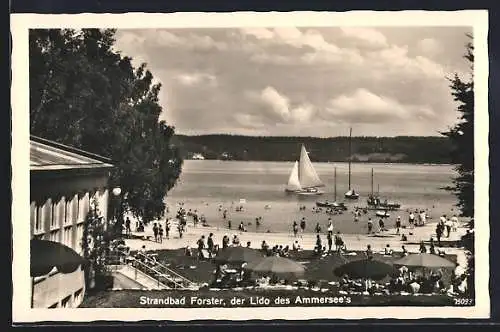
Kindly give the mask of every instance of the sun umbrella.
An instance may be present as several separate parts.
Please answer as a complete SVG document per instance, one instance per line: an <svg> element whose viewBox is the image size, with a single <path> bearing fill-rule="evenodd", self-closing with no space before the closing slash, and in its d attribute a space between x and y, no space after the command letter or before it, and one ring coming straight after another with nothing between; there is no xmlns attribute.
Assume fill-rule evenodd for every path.
<svg viewBox="0 0 500 332"><path fill-rule="evenodd" d="M418 254L412 254L402 258L394 262L395 266L396 265L411 267L438 268L453 267L457 265L456 264L446 259L434 254L424 253L420 253Z"/></svg>
<svg viewBox="0 0 500 332"><path fill-rule="evenodd" d="M323 264L326 264L330 266L331 267L337 267L345 264L349 262L349 261L347 258L340 254L336 253L333 254L328 256L323 259Z"/></svg>
<svg viewBox="0 0 500 332"><path fill-rule="evenodd" d="M384 262L372 259L362 259L360 260L355 260L340 266L333 271L337 276L341 276L345 274L353 278L367 278L377 280L381 279L388 275L396 274L396 269L391 265Z"/></svg>
<svg viewBox="0 0 500 332"><path fill-rule="evenodd" d="M228 247L223 249L219 252L215 258L215 262L220 263L236 263L240 264L246 262L250 262L262 257L261 253L254 249L243 247L238 246L236 247Z"/></svg>
<svg viewBox="0 0 500 332"><path fill-rule="evenodd" d="M287 258L276 256L270 256L253 261L249 263L245 266L245 269L253 272L281 274L300 275L304 273L305 269L303 265L292 260Z"/></svg>
<svg viewBox="0 0 500 332"><path fill-rule="evenodd" d="M33 239L30 243L30 271L32 277L42 276L50 272L55 267L60 273L70 273L75 271L78 267L86 262L84 258L70 248L60 243L49 241Z"/></svg>

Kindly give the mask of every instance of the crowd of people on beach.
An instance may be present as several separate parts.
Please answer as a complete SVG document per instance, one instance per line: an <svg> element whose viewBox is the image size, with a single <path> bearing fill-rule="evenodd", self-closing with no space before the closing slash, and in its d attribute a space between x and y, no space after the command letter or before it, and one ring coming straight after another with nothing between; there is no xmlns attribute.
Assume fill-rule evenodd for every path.
<svg viewBox="0 0 500 332"><path fill-rule="evenodd" d="M464 294L467 289L466 276L464 274L453 272L448 283L444 281L443 272L440 268L427 274L422 271L410 271L405 265L397 269L397 274L391 276L388 281L383 283L374 281L368 278L351 278L347 275L343 275L339 283L340 294L348 294L365 293L372 294L379 293L389 295L402 294L400 295L411 294L440 294L457 295Z"/></svg>
<svg viewBox="0 0 500 332"><path fill-rule="evenodd" d="M336 251L346 246L339 234L334 234L334 228L333 215L329 214L327 223L324 229L320 222L315 222L314 231L317 236L314 250L318 253L331 252L334 246ZM403 221L400 215L395 218L393 226L396 235L401 235L401 241L407 241L407 235L412 235L413 228L426 225L430 217L428 210L418 209L407 210L408 217L407 222L404 226ZM182 238L187 229L188 217L192 222L193 227L197 227L200 222L204 226L209 226L206 218L204 214L200 213L195 209L185 209L184 203L180 203L175 218L177 221L177 227L178 237ZM436 226L435 233L437 245L441 246L441 240L445 237L449 237L451 233L457 230L458 224L458 218L455 214L450 218L443 214L440 218ZM153 223L153 238L155 242L162 243L164 239L169 239L171 235L171 231L175 223L173 219L168 217L163 225L160 221ZM388 217L378 217L377 228L371 216L368 216L366 223L367 235L383 235L389 232L386 224ZM307 229L307 222L306 217L302 216L300 220L296 220L292 222L291 232L295 238L302 238ZM233 230L232 222L227 208L220 204L218 208L223 220L227 222L227 229ZM359 222L363 215L368 214L368 209L356 207L352 211L354 218L354 222ZM241 233L249 231L250 222L244 223L242 220L235 229ZM262 215L255 217L255 230L258 231L263 223ZM131 223L128 216L125 222L125 231L127 235L131 235ZM235 205L234 202L231 206L231 211L243 212L243 204ZM144 224L141 222L136 222L136 231L144 231ZM324 210L318 207L313 207L313 211L318 213ZM320 235L326 234L325 246L322 242ZM299 211L304 211L307 207L304 205L299 205ZM271 207L266 205L267 210ZM331 209L327 209L327 214ZM267 230L267 234L271 231ZM406 230L407 234L403 231Z"/></svg>
<svg viewBox="0 0 500 332"><path fill-rule="evenodd" d="M340 287L342 291L354 292L359 291L371 293L375 292L398 293L456 293L464 292L465 278L464 274L456 275L452 278L451 287L445 286L442 277L439 272L427 275L409 272L402 267L400 275L391 277L389 282L381 284L365 279L351 279L347 276L343 276L340 281ZM291 244L269 244L264 239L259 247L264 256L293 257L293 253L308 249L312 251L313 256L324 257L332 254L349 255L346 242L339 231L334 226L334 216L326 211L329 215L325 225L315 221L312 223L316 238L313 248L303 248L300 242L308 230L308 222L305 216L293 221L291 225L291 231L293 239ZM226 234L220 239L216 239L216 235L211 232L207 235L201 235L196 242L196 249L192 249L189 245L185 247L185 255L196 257L200 260L211 260L223 249L233 246L253 247L250 241L245 242L240 239L252 223L245 223L241 221L231 236ZM445 252L439 249L443 238L449 238L451 233L456 232L459 225L458 217L454 214L450 219L444 213L436 223L435 234L428 240L428 248L424 240L420 244L420 252L445 256ZM410 236L413 228L428 224L430 216L427 210L407 210L407 223L398 214L394 219L394 235L400 235L403 241L407 240L405 229ZM181 203L175 216L179 238L186 232L188 221L192 221L193 228L200 224L208 226L205 216L196 210L187 209ZM161 244L164 238L168 239L172 236L171 231L175 224L172 218L167 218L165 222L155 222L152 226L154 241ZM374 230L374 223L371 216L366 216L368 234L381 234L390 232L386 225L389 218L378 218L378 230ZM233 230L228 210L220 204L219 209L222 219L226 221L229 230ZM354 222L359 222L363 215L368 214L364 209L353 209ZM394 251L388 243L381 253L388 256L394 256ZM125 222L125 231L127 235L131 234L131 222L128 216ZM257 230L263 223L261 216L256 216L255 225ZM373 252L369 244L364 254L368 257L373 257ZM408 255L408 251L403 244L397 254ZM136 231L144 231L144 225L136 221ZM243 206L236 206L232 211L243 212ZM300 211L306 210L306 206L299 206ZM313 208L318 214L324 210Z"/></svg>

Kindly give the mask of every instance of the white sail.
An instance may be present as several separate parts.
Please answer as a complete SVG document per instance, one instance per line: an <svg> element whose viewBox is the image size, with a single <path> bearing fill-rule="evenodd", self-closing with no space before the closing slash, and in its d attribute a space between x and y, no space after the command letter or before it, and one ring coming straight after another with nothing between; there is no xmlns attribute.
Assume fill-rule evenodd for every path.
<svg viewBox="0 0 500 332"><path fill-rule="evenodd" d="M301 190L301 185L299 179L299 171L298 164L297 160L294 164L294 165L290 174L290 175L286 189L289 191L296 191Z"/></svg>
<svg viewBox="0 0 500 332"><path fill-rule="evenodd" d="M295 191L300 190L302 189L300 185L299 176L299 164L297 161L293 164L292 173L291 171L290 176L288 179L288 183L286 186L286 190L291 191Z"/></svg>
<svg viewBox="0 0 500 332"><path fill-rule="evenodd" d="M310 160L307 152L303 144L302 145L299 164L299 177L300 185L304 188L320 187L324 186L318 175L315 170Z"/></svg>

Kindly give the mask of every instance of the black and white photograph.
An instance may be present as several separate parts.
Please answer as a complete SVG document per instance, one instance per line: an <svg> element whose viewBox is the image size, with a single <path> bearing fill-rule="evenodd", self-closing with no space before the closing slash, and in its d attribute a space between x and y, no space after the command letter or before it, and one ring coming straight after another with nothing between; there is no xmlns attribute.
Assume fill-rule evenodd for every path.
<svg viewBox="0 0 500 332"><path fill-rule="evenodd" d="M294 13L13 15L12 155L14 316L22 320L139 320L365 318L489 318L488 269L488 56L487 50L488 16L486 11L461 11L457 12Z"/></svg>

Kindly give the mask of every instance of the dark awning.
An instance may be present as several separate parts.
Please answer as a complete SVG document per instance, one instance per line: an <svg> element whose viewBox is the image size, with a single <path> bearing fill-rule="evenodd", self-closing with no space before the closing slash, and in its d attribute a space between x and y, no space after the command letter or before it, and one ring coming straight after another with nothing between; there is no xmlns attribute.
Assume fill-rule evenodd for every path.
<svg viewBox="0 0 500 332"><path fill-rule="evenodd" d="M54 267L61 273L69 273L73 272L81 265L85 263L85 259L82 257L72 249L60 243L51 241L32 239L30 245L30 273L32 277L42 276L50 272Z"/></svg>

